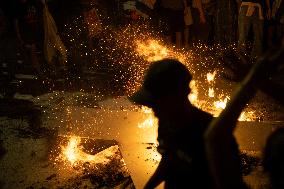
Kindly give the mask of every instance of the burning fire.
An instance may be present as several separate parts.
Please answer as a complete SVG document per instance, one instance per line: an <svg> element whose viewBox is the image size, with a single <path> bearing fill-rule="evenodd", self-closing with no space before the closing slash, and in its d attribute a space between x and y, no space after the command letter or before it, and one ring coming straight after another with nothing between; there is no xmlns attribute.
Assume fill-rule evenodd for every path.
<svg viewBox="0 0 284 189"><path fill-rule="evenodd" d="M184 63L190 70L193 74L195 73L194 65L190 62L192 54L188 51L176 50L169 46L163 45L162 41L156 40L153 38L143 34L140 31L136 33L118 33L114 47L108 49L109 45L106 45L108 48L103 50L112 53L117 53L116 48L127 49L127 53L118 57L122 59L118 62L129 62L133 56L134 57L138 56L149 62L160 60L164 58L175 58ZM197 107L214 115L214 116L218 116L221 111L225 108L229 98L229 94L218 94L221 92L215 90L215 83L218 73L216 70L211 73L204 74L206 81L204 81L192 80L190 84L191 92L188 97L191 103ZM80 137L72 136L66 146L62 146L62 153L66 161L70 162L71 166L85 162L103 163L108 161L108 157L112 156L114 151L119 147L115 146L111 147L95 155L91 155L84 152L80 143L82 142ZM145 113L146 117L144 121L138 124L138 128L151 128L157 125L157 121L151 109L144 107L143 106L141 111ZM138 79L142 78L140 74L137 70L145 70L144 60L142 65L134 60L132 65L136 65L135 69L129 69L134 76L129 84L131 88L135 88L139 84ZM254 112L243 112L238 120L255 120ZM206 99L201 98L203 91L206 91ZM142 40L137 40L137 36L143 38ZM117 57L110 54L108 57ZM201 47L198 51L204 51ZM111 37L111 41L114 42L113 37ZM133 41L135 41L134 46L129 45L133 45ZM199 83L203 83L202 87ZM107 42L110 40L104 40ZM132 48L132 51L128 49ZM128 60L127 57L131 57Z"/></svg>
<svg viewBox="0 0 284 189"><path fill-rule="evenodd" d="M217 72L215 71L212 73L207 73L207 80L209 83L213 81L214 81L215 77Z"/></svg>
<svg viewBox="0 0 284 189"><path fill-rule="evenodd" d="M191 103L197 106L198 107L199 107L198 100L198 89L196 83L196 81L194 80L192 80L189 85L190 85L191 91L188 97Z"/></svg>
<svg viewBox="0 0 284 189"><path fill-rule="evenodd" d="M254 111L251 111L247 112L242 112L238 120L241 121L253 121L257 120L257 118Z"/></svg>
<svg viewBox="0 0 284 189"><path fill-rule="evenodd" d="M145 106L142 106L142 107L141 111L147 115L147 119L145 119L142 123L138 123L138 127L141 128L150 128L155 126L156 124L157 126L158 121L156 117L155 117L153 112L152 109Z"/></svg>
<svg viewBox="0 0 284 189"><path fill-rule="evenodd" d="M170 53L169 49L168 49L160 44L158 41L154 40L149 40L144 43L141 41L137 41L137 51L140 55L143 51L143 54L149 62L160 60L165 57L168 57Z"/></svg>
<svg viewBox="0 0 284 189"><path fill-rule="evenodd" d="M225 109L227 103L229 99L228 95L227 97L226 97L222 100L221 98L219 101L215 101L214 104L214 106L218 109Z"/></svg>
<svg viewBox="0 0 284 189"><path fill-rule="evenodd" d="M207 97L209 99L201 100L199 96L199 87L196 81L193 79L190 83L191 92L188 97L191 103L197 107L214 115L214 116L218 116L223 109L225 109L227 103L229 99L229 95L219 94L220 98L212 102L208 100L216 96L214 88L215 84L215 79L217 75L216 69L214 72L206 74L207 84L208 82L207 88L208 92ZM185 54L181 53L175 53L175 51L162 45L158 41L150 39L152 40L142 41L137 41L137 48L135 49L138 54L143 57L148 61L154 61L170 57L175 58L188 65L188 62L185 62L186 60ZM156 123L154 115L150 111L150 114L144 122L138 124L138 128L144 128L151 127ZM242 112L241 116L239 117L239 121L250 121L255 120L254 112ZM141 111L149 115L149 110L145 108ZM226 97L222 99L222 96ZM204 88L205 86L201 86ZM208 105L209 102L209 107Z"/></svg>
<svg viewBox="0 0 284 189"><path fill-rule="evenodd" d="M164 58L175 58L182 62L183 61L185 60L185 56L183 54L179 53L176 52L162 45L161 42L160 42L156 40L150 39L145 41L143 41L137 40L136 42L137 46L135 50L136 50L138 54L143 56L149 62L156 61L160 60Z"/></svg>
<svg viewBox="0 0 284 189"><path fill-rule="evenodd" d="M110 161L111 157L115 155L115 154L118 150L118 145L115 145L108 148L94 155L92 155L88 154L83 151L83 147L81 145L81 137L75 136L70 136L68 140L68 142L66 146L61 146L61 148L62 152L61 157L65 162L69 162L70 163L72 167L77 166L82 166L84 162L88 162L94 164L106 164Z"/></svg>
<svg viewBox="0 0 284 189"><path fill-rule="evenodd" d="M209 88L208 95L209 97L213 98L215 96L214 89L213 88Z"/></svg>

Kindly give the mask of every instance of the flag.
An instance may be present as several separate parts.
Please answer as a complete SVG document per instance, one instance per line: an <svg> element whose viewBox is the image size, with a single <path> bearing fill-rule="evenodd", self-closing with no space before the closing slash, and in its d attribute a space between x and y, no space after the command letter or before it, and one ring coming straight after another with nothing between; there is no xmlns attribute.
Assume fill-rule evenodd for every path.
<svg viewBox="0 0 284 189"><path fill-rule="evenodd" d="M52 63L53 58L59 55L59 61L61 64L65 64L67 61L67 51L59 35L58 34L56 24L52 16L49 11L47 6L45 2L44 4L43 13L44 37L44 54L45 58L48 63Z"/></svg>

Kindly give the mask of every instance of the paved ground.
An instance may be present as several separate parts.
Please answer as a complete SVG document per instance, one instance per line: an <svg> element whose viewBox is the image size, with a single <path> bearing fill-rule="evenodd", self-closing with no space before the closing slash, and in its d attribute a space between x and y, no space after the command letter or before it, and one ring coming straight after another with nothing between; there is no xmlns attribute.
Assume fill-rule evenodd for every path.
<svg viewBox="0 0 284 189"><path fill-rule="evenodd" d="M124 95L123 87L113 85L113 77L107 69L93 70L83 69L80 75L70 77L60 73L47 80L37 77L31 71L31 66L19 58L15 65L14 77L9 77L9 70L6 64L2 64L1 73L0 128L1 143L0 154L0 165L1 169L0 178L1 188L134 188L134 184L137 188L141 188L157 164L159 158L155 152L155 142L156 136L152 128L138 128L137 124L148 118L136 108L132 106L120 95ZM239 139L240 146L243 151L243 159L246 165L246 171L252 173L245 177L248 182L252 184L254 188L259 188L268 183L265 177L262 173L262 167L260 163L261 152L266 136L272 131L275 124L262 122L258 125L253 122L248 124L241 124L236 133ZM88 163L81 166L66 166L66 161L57 162L56 158L60 152L56 150L62 143L66 145L69 134L74 134L84 137L92 137L91 142L83 142L82 151L88 154L93 158L98 157L108 160L103 163ZM263 94L259 94L253 101L261 102L251 108L265 110L264 115L270 115L269 119L280 121L284 120L283 111L275 102ZM93 146L98 146L94 150Z"/></svg>
<svg viewBox="0 0 284 189"><path fill-rule="evenodd" d="M64 134L59 134L58 131L59 126L53 125L53 120L58 120L57 114L58 114L71 104L75 107L97 107L98 101L119 94L118 90L114 95L109 89L111 77L102 71L98 72L85 70L81 76L74 76L68 78L63 74L43 79L35 75L31 70L31 65L23 61L19 56L13 67L15 68L12 73L10 67L5 62L1 64L0 121L0 165L1 169L0 180L0 188L111 188L134 188L132 180L123 160L118 144L114 140L92 139L88 146L83 146L82 150L91 156L91 158L99 158L106 160L102 162L89 162L90 166L69 166L67 160L57 160L59 156L62 152L59 148L63 141L65 145L70 138L62 136L70 133L65 130ZM86 94L93 97L88 100L82 96ZM58 91L58 95L52 91ZM68 121L64 119L64 124ZM92 149L95 145L97 149Z"/></svg>

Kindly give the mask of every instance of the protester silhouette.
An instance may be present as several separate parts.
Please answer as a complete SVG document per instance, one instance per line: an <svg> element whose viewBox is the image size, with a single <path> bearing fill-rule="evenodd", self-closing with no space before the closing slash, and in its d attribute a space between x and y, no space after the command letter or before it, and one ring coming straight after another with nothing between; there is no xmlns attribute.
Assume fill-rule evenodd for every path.
<svg viewBox="0 0 284 189"><path fill-rule="evenodd" d="M176 60L170 59L163 59L163 60L152 63L146 73L142 87L134 94L129 99L137 104L147 106L153 109L154 114L158 119L158 140L159 144L158 149L162 156L162 158L155 172L146 184L145 188L154 188L159 185L162 181L165 181L165 188L187 188L191 187L206 188L215 188L210 175L204 150L203 135L209 123L212 119L211 115L198 109L192 105L188 99L188 95L190 92L189 83L192 77L186 66ZM235 146L233 154L238 158L238 149L235 140L232 138L232 145ZM234 160L239 162L239 158Z"/></svg>
<svg viewBox="0 0 284 189"><path fill-rule="evenodd" d="M275 90L268 90L275 86L275 82L270 78L275 72L283 70L284 49L280 49L268 52L260 58L258 60L249 70L230 100L226 107L221 113L219 117L213 120L204 135L206 152L208 159L208 164L215 182L219 189L231 189L235 188L237 189L248 188L240 175L236 173L238 170L238 166L234 160L231 151L232 147L229 142L233 137L233 133L237 123L238 118L243 109L252 97L254 96L258 89L260 89L270 95L281 103L283 104L283 96L280 100L279 92L281 95L281 87L277 84L278 88ZM273 189L279 189L284 187L284 177L283 154L284 148L283 137L284 139L283 129L277 131L269 137L265 150L264 157L264 168L269 173L271 182Z"/></svg>

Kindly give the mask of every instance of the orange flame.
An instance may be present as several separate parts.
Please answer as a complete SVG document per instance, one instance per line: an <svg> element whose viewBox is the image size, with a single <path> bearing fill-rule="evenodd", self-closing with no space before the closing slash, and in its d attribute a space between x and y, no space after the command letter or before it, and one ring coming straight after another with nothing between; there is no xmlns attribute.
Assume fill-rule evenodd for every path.
<svg viewBox="0 0 284 189"><path fill-rule="evenodd" d="M156 124L157 126L158 121L156 117L155 117L153 112L152 109L145 106L142 106L141 111L147 115L147 117L142 123L138 123L138 127L141 128L150 128L155 126Z"/></svg>
<svg viewBox="0 0 284 189"><path fill-rule="evenodd" d="M170 52L169 49L168 49L160 44L158 41L154 40L149 40L145 42L147 43L142 43L141 41L137 41L137 49L136 49L139 54L143 54L149 62L160 60L164 58L169 56Z"/></svg>
<svg viewBox="0 0 284 189"><path fill-rule="evenodd" d="M160 60L164 58L173 57L177 59L183 63L186 58L186 53L178 53L171 49L164 46L156 40L151 39L146 41L136 41L137 46L135 50L139 55L143 57L148 61L153 61ZM202 109L214 115L214 116L218 116L223 109L225 109L227 103L229 99L228 95L223 99L216 100L209 108L207 102L208 101L200 101L199 96L197 83L194 79L190 83L191 92L188 97L191 103L197 107ZM212 98L215 97L215 91L213 86L217 73L216 69L213 73L207 73L206 76L207 82L209 83L208 88L208 97ZM144 122L138 124L138 128L146 128L154 126L156 123L153 113L152 112L150 116L148 115ZM243 112L241 116L240 115L240 120L254 120L254 113L252 112L246 113L248 112ZM144 108L143 113L149 114L150 111ZM206 106L203 105L206 104Z"/></svg>
<svg viewBox="0 0 284 189"><path fill-rule="evenodd" d="M208 96L212 98L212 97L216 96L214 94L214 89L213 88L209 88L208 95Z"/></svg>
<svg viewBox="0 0 284 189"><path fill-rule="evenodd" d="M228 95L227 97L226 97L222 100L221 100L214 102L215 108L220 109L225 109L227 102L229 99Z"/></svg>
<svg viewBox="0 0 284 189"><path fill-rule="evenodd" d="M215 70L213 73L207 73L207 80L209 83L213 81L214 80L217 73Z"/></svg>
<svg viewBox="0 0 284 189"><path fill-rule="evenodd" d="M61 146L62 150L62 155L63 159L71 164L71 166L80 165L86 162L100 164L106 164L110 161L110 157L111 157L118 151L118 147L117 145L109 147L109 148L102 151L94 155L91 155L86 153L82 150L82 146L80 145L81 141L81 138L77 136L71 136L68 141L68 144L65 146Z"/></svg>
<svg viewBox="0 0 284 189"><path fill-rule="evenodd" d="M185 60L185 55L177 52L172 49L162 45L162 43L158 41L153 39L148 39L150 40L144 41L137 40L136 43L137 44L136 49L135 49L138 54L146 58L144 59L150 62L157 61L166 58L173 58L177 59L182 62Z"/></svg>

